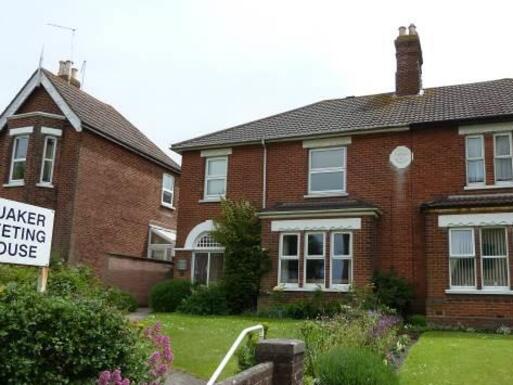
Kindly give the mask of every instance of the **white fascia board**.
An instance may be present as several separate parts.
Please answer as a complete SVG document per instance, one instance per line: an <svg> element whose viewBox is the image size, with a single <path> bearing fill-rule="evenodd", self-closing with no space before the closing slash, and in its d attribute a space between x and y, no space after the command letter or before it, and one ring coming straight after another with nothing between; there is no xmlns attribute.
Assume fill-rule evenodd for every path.
<svg viewBox="0 0 513 385"><path fill-rule="evenodd" d="M201 153L201 157L209 157L220 156L224 156L232 154L232 149L230 148L222 148L220 149L216 149L202 150Z"/></svg>
<svg viewBox="0 0 513 385"><path fill-rule="evenodd" d="M478 226L496 226L513 225L513 212L507 212L503 213L492 213L470 214L439 215L438 220L438 227L455 227Z"/></svg>
<svg viewBox="0 0 513 385"><path fill-rule="evenodd" d="M319 139L303 140L303 148L319 148L339 146L351 144L351 136L345 136L341 137L325 138Z"/></svg>
<svg viewBox="0 0 513 385"><path fill-rule="evenodd" d="M16 111L20 108L23 103L33 91L40 83L40 79L42 75L41 71L36 71L26 84L22 90L18 94L0 117L0 130L2 130L5 126L9 117L15 114Z"/></svg>
<svg viewBox="0 0 513 385"><path fill-rule="evenodd" d="M9 131L9 136L14 136L28 134L32 134L33 132L33 127L31 126L27 126L29 127L22 127L11 129Z"/></svg>
<svg viewBox="0 0 513 385"><path fill-rule="evenodd" d="M41 84L43 85L50 96L57 105L71 124L77 132L82 130L81 126L81 122L77 115L71 109L53 85L43 73L41 76Z"/></svg>
<svg viewBox="0 0 513 385"><path fill-rule="evenodd" d="M271 231L275 232L296 231L310 231L317 230L321 231L342 230L357 230L361 229L361 218L338 218L334 219L311 219L289 220L271 221Z"/></svg>
<svg viewBox="0 0 513 385"><path fill-rule="evenodd" d="M43 126L42 128L41 126L41 133L45 135L49 135L59 137L63 136L62 135L62 130Z"/></svg>
<svg viewBox="0 0 513 385"><path fill-rule="evenodd" d="M463 135L480 134L485 133L496 132L513 131L513 122L501 122L499 123L480 124L472 125L467 125L459 126L458 131L459 135Z"/></svg>
<svg viewBox="0 0 513 385"><path fill-rule="evenodd" d="M39 117L54 119L59 120L64 120L66 119L64 115L49 113L41 111L33 111L31 112L16 114L12 115L7 118L9 120L22 119L26 118Z"/></svg>

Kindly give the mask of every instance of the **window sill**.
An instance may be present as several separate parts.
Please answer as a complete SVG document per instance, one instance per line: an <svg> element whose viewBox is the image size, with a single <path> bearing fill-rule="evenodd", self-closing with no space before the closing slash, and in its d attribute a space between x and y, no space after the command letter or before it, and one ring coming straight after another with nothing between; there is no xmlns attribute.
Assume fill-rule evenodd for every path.
<svg viewBox="0 0 513 385"><path fill-rule="evenodd" d="M503 184L485 185L468 185L464 186L464 190L466 191L471 190L481 190L496 189L500 189L513 188L513 183L507 183Z"/></svg>
<svg viewBox="0 0 513 385"><path fill-rule="evenodd" d="M306 195L304 195L304 198L316 198L335 197L344 197L349 195L350 194L344 192L342 193L310 193Z"/></svg>
<svg viewBox="0 0 513 385"><path fill-rule="evenodd" d="M176 207L174 206L162 203L161 202L161 206L167 209L174 210L176 210Z"/></svg>
<svg viewBox="0 0 513 385"><path fill-rule="evenodd" d="M217 198L209 198L201 199L197 202L202 203L216 203L221 202L224 197L221 197Z"/></svg>
<svg viewBox="0 0 513 385"><path fill-rule="evenodd" d="M304 287L292 286L278 286L273 289L273 291L292 292L314 292L318 291L327 292L334 292L334 293L338 292L342 293L343 292L350 292L349 287L345 288L335 288L337 287L326 288L318 286L308 286Z"/></svg>
<svg viewBox="0 0 513 385"><path fill-rule="evenodd" d="M505 289L499 289L495 290L489 289L480 289L482 290L474 289L448 289L444 291L447 294L456 294L479 295L513 295L513 290Z"/></svg>
<svg viewBox="0 0 513 385"><path fill-rule="evenodd" d="M53 189L54 187L54 185L49 183L37 183L36 185L37 187L48 188Z"/></svg>
<svg viewBox="0 0 513 385"><path fill-rule="evenodd" d="M21 187L25 185L24 181L13 181L3 184L3 187Z"/></svg>

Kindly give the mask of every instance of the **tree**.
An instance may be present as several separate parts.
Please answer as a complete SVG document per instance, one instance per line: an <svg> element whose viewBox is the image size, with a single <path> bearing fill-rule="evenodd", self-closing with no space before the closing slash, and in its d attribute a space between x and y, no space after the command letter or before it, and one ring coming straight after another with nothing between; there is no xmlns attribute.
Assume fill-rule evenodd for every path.
<svg viewBox="0 0 513 385"><path fill-rule="evenodd" d="M221 204L222 209L221 216L214 220L215 228L212 233L213 238L224 246L224 273L222 284L225 290L231 313L239 313L247 309L255 308L260 286L260 280L263 274L270 269L270 260L268 254L261 248L261 224L256 214L256 210L251 203L245 200L236 201L224 200Z"/></svg>

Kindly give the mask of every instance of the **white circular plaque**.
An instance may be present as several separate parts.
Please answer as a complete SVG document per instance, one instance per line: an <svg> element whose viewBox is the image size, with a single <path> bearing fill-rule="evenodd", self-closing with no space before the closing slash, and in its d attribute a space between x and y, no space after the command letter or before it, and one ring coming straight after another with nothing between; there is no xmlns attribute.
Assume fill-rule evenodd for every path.
<svg viewBox="0 0 513 385"><path fill-rule="evenodd" d="M408 147L404 146L397 146L391 153L389 158L391 163L397 168L401 169L406 168L411 164L412 160L412 152Z"/></svg>

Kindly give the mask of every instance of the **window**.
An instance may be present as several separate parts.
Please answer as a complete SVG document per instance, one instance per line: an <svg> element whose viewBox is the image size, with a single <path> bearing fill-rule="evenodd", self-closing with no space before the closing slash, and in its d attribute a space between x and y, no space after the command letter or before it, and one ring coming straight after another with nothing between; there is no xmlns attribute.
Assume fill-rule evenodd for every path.
<svg viewBox="0 0 513 385"><path fill-rule="evenodd" d="M164 173L163 176L162 189L161 204L164 206L169 207L173 207L174 193L174 178L171 174Z"/></svg>
<svg viewBox="0 0 513 385"><path fill-rule="evenodd" d="M309 169L309 193L314 194L344 193L346 190L346 147L339 147L341 148L315 149L310 150Z"/></svg>
<svg viewBox="0 0 513 385"><path fill-rule="evenodd" d="M331 285L336 288L348 287L352 279L352 234L348 232L342 233L332 233L331 244L332 253L331 270Z"/></svg>
<svg viewBox="0 0 513 385"><path fill-rule="evenodd" d="M450 284L451 288L476 288L475 257L474 230L466 228L464 229L449 229L449 243L450 255L449 259L450 271Z"/></svg>
<svg viewBox="0 0 513 385"><path fill-rule="evenodd" d="M297 287L299 282L299 246L300 238L299 234L292 234L282 233L280 239L280 250L279 273L279 284L283 284Z"/></svg>
<svg viewBox="0 0 513 385"><path fill-rule="evenodd" d="M205 178L204 197L206 200L211 199L215 200L224 197L226 193L227 169L228 157L216 157L214 158L206 158L206 167Z"/></svg>
<svg viewBox="0 0 513 385"><path fill-rule="evenodd" d="M324 268L325 246L325 233L319 232L321 233L306 233L305 246L305 286L324 286Z"/></svg>
<svg viewBox="0 0 513 385"><path fill-rule="evenodd" d="M46 136L45 139L43 151L42 165L41 168L40 183L43 184L51 185L53 180L53 174L56 152L57 139L52 136Z"/></svg>
<svg viewBox="0 0 513 385"><path fill-rule="evenodd" d="M485 175L484 152L484 145L483 136L466 136L466 157L467 179L467 185L476 184L485 184Z"/></svg>
<svg viewBox="0 0 513 385"><path fill-rule="evenodd" d="M176 233L170 230L152 226L151 225L149 230L148 249L148 258L153 259L159 260L170 261L174 255L174 247L176 240Z"/></svg>
<svg viewBox="0 0 513 385"><path fill-rule="evenodd" d="M24 180L25 174L26 158L27 154L29 137L24 135L25 136L18 136L14 137L12 158L10 174L10 178L9 181L15 183L17 182L22 183Z"/></svg>
<svg viewBox="0 0 513 385"><path fill-rule="evenodd" d="M505 134L496 134L494 137L494 158L495 180L496 184L505 183L503 182L509 183L513 182L513 163L512 152L511 133Z"/></svg>
<svg viewBox="0 0 513 385"><path fill-rule="evenodd" d="M508 289L509 285L508 262L507 233L505 228L483 228L481 231L481 259L482 281L483 289Z"/></svg>
<svg viewBox="0 0 513 385"><path fill-rule="evenodd" d="M209 233L206 233L199 236L195 244L195 251L193 254L192 278L193 282L207 285L211 283L217 282L223 277L223 262L224 258L222 245L215 241Z"/></svg>

